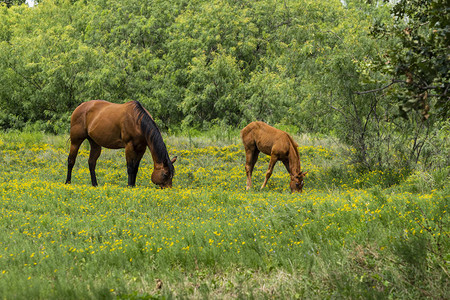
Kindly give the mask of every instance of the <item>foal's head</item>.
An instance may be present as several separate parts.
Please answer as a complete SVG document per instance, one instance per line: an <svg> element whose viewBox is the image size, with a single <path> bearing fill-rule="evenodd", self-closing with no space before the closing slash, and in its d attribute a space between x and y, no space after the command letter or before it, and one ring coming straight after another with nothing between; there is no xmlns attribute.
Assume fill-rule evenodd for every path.
<svg viewBox="0 0 450 300"><path fill-rule="evenodd" d="M171 166L170 167L165 165L163 168L155 169L154 170L151 176L151 179L154 184L160 186L162 189L167 188L171 188L172 186L172 181L174 173L174 170L172 164L176 161L177 157L176 156L170 160L171 164Z"/></svg>
<svg viewBox="0 0 450 300"><path fill-rule="evenodd" d="M304 183L304 179L305 175L309 172L301 172L300 170L300 173L296 175L292 175L290 184L291 192L300 192L301 194Z"/></svg>

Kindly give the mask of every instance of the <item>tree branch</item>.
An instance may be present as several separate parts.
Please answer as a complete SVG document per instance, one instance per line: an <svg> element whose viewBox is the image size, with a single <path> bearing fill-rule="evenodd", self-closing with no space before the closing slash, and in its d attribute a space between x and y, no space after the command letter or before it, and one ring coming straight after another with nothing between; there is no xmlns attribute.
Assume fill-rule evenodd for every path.
<svg viewBox="0 0 450 300"><path fill-rule="evenodd" d="M7 62L8 67L12 70L24 80L30 84L32 85L39 90L42 90L42 87L32 79L27 77L17 70L12 64L8 63Z"/></svg>
<svg viewBox="0 0 450 300"><path fill-rule="evenodd" d="M401 80L392 80L392 82L386 86L385 86L381 88L365 91L358 92L360 91L355 92L355 94L360 95L365 94L378 92L383 90L389 87L394 84L399 83L405 83L405 81Z"/></svg>
<svg viewBox="0 0 450 300"><path fill-rule="evenodd" d="M338 108L333 106L334 105L329 105L331 108L337 111L343 115L345 118L346 116L346 115L343 111Z"/></svg>

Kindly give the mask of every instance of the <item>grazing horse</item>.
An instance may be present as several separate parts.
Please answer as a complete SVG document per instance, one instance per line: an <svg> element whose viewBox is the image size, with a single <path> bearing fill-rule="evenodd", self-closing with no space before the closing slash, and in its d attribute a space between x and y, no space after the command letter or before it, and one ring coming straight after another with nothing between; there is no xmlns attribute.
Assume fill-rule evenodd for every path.
<svg viewBox="0 0 450 300"><path fill-rule="evenodd" d="M90 144L90 153L88 161L92 185L98 186L95 172L96 162L101 152L101 147L113 149L125 148L128 177L128 186L135 186L139 164L148 146L151 152L154 164L154 168L151 178L152 182L162 188L172 187L172 179L174 175L174 169L173 165L177 157L170 160L166 147L159 130L149 113L139 102L133 101L123 104L116 104L101 100L93 100L80 104L71 115L70 135L71 144L68 159L68 167L66 184L71 183L71 175L80 145L87 138Z"/></svg>
<svg viewBox="0 0 450 300"><path fill-rule="evenodd" d="M290 135L283 131L275 128L263 122L258 121L249 123L241 132L241 137L244 145L246 157L246 164L245 166L247 178L246 190L250 190L252 184L251 181L252 172L260 152L271 156L268 169L266 173L265 180L260 189L265 187L273 171L274 166L278 160L282 161L290 175L290 184L291 192L302 192L304 182L303 180L307 172L302 172L301 169L299 154L297 149L298 145L294 141Z"/></svg>

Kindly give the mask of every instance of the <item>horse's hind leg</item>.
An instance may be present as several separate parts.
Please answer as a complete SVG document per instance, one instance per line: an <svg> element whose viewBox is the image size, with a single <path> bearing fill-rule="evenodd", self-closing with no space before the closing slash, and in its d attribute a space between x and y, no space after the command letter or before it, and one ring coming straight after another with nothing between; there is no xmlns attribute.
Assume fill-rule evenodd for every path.
<svg viewBox="0 0 450 300"><path fill-rule="evenodd" d="M245 164L246 173L247 177L246 190L250 189L252 185L251 178L253 170L258 158L259 152L255 145L255 149L246 149L246 166Z"/></svg>
<svg viewBox="0 0 450 300"><path fill-rule="evenodd" d="M278 160L278 159L275 155L271 155L271 157L269 163L268 172L267 170L266 175L264 183L262 184L261 189L262 189L266 186L267 182L271 176L273 171L273 169L275 165Z"/></svg>
<svg viewBox="0 0 450 300"><path fill-rule="evenodd" d="M82 143L84 139L79 139L71 138L71 144L68 157L68 168L67 173L66 184L70 184L71 182L72 169L73 169L75 163L79 148Z"/></svg>
<svg viewBox="0 0 450 300"><path fill-rule="evenodd" d="M89 157L88 162L91 178L91 182L94 187L98 185L95 172L96 163L101 153L101 147L90 138L89 137L90 147L90 153Z"/></svg>

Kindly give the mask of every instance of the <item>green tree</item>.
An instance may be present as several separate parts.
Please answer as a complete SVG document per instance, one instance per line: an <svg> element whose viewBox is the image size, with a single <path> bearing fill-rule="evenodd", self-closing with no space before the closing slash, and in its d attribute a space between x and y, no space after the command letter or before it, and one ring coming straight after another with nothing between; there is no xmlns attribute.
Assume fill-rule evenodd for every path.
<svg viewBox="0 0 450 300"><path fill-rule="evenodd" d="M19 5L26 4L27 1L25 0L0 0L0 6L4 4L5 5L9 8L10 7L14 5Z"/></svg>
<svg viewBox="0 0 450 300"><path fill-rule="evenodd" d="M188 70L189 82L186 92L185 98L181 104L182 109L186 116L184 120L184 125L206 125L212 121L222 121L222 123L229 125L240 125L242 110L242 77L241 72L236 61L232 56L220 53L220 47L218 53L214 52L207 56L206 54L194 58L191 65ZM201 123L206 122L206 124Z"/></svg>
<svg viewBox="0 0 450 300"><path fill-rule="evenodd" d="M448 1L442 0L425 1L417 0L410 1L400 0L391 8L393 19L392 23L386 22L377 22L373 28L373 34L381 41L385 40L393 41L375 64L377 69L391 78L391 84L397 83L401 85L397 87L391 92L398 102L401 116L406 117L408 112L412 110L420 111L426 120L433 113L445 121L450 115L450 75L449 71L450 61L449 51L450 47L449 41L450 33L450 8Z"/></svg>
<svg viewBox="0 0 450 300"><path fill-rule="evenodd" d="M286 78L278 72L272 72L267 69L260 71L256 71L252 73L249 81L246 86L246 95L243 108L243 114L245 117L244 121L259 120L264 121L271 124L282 123L290 124L302 127L300 120L293 120L290 108L296 97L294 93L294 80L291 78Z"/></svg>
<svg viewBox="0 0 450 300"><path fill-rule="evenodd" d="M263 120L272 124L293 125L301 132L317 132L334 135L353 146L355 160L366 168L393 165L393 156L415 160L425 153L435 153L439 146L428 147L430 132L436 132L436 122L448 116L448 14L442 13L447 7L444 1L398 1L395 6L381 5L379 1L341 0L260 0L252 1L218 0L173 1L155 0L131 1L92 0L88 1L46 0L31 8L23 5L0 6L0 128L22 128L28 124L37 124L46 130L57 131L68 126L68 116L78 104L89 99L103 99L115 102L138 100L146 106L162 129L183 126L208 128L215 124L241 127L252 120ZM408 114L408 120L396 118L399 104L403 115ZM378 39L370 35L370 28L375 21L372 32Z"/></svg>

